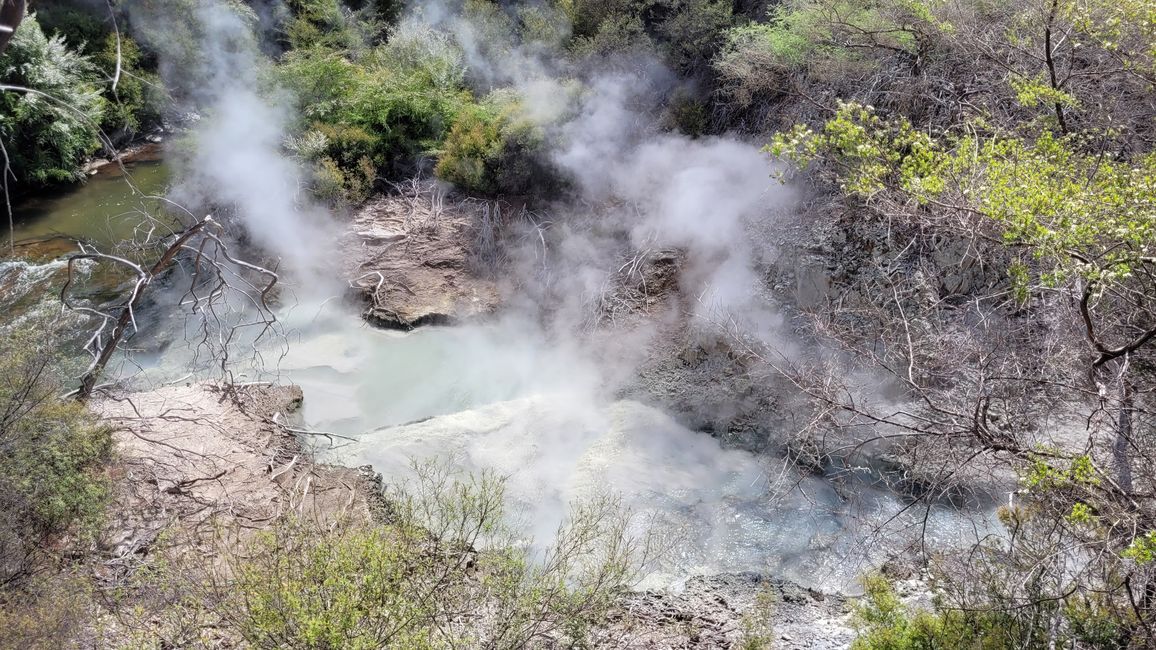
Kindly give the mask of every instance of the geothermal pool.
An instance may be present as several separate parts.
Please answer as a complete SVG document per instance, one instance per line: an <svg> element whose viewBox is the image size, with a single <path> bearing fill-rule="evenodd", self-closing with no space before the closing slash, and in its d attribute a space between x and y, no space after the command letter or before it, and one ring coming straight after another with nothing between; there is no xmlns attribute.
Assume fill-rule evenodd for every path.
<svg viewBox="0 0 1156 650"><path fill-rule="evenodd" d="M305 390L304 423L312 429L342 434L355 442L320 451L327 460L355 465L372 464L389 482L406 473L411 458L444 458L467 470L492 469L508 477L510 503L520 528L537 540L549 539L571 503L606 493L618 496L665 543L668 551L650 579L651 584L675 584L690 574L729 571L762 571L820 589L855 591L856 577L912 540L892 526L885 536L873 531L903 508L901 499L847 472L840 481L798 472L778 458L722 448L712 436L689 430L651 405L616 399L610 377L619 375L576 345L555 341L530 324L509 317L487 324L425 328L406 333L372 329L338 300L319 300L281 310L288 348L272 345L263 370L244 373L242 380L274 379L298 384ZM26 202L18 212L17 241L69 235L108 243L124 235L135 210L150 208L113 173L64 192ZM12 313L58 313L56 294L62 281L61 249L39 251L39 259L0 261L0 305ZM971 542L991 528L988 518L943 507L931 510L924 533L929 544L948 546ZM142 387L184 376L186 358L180 346L162 347L118 368ZM137 162L129 168L144 192L161 192L168 175L162 164ZM156 318L153 342L179 337L180 326ZM922 509L915 509L910 524L922 519Z"/></svg>

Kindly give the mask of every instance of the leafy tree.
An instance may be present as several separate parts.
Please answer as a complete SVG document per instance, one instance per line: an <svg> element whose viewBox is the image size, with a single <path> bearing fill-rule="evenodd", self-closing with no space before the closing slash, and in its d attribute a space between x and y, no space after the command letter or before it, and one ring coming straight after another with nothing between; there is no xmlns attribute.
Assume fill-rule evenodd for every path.
<svg viewBox="0 0 1156 650"><path fill-rule="evenodd" d="M33 186L78 179L84 159L101 146L98 127L105 115L106 103L101 96L97 68L90 59L70 49L60 36L46 37L34 15L28 16L0 60L0 77L5 87L0 90L0 139L5 145L12 173L19 183Z"/></svg>

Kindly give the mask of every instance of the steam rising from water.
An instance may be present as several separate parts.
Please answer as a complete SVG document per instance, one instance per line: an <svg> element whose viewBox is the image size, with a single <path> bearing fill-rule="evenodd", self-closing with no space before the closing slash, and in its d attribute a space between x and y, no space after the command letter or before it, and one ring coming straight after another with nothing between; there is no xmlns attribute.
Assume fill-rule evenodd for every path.
<svg viewBox="0 0 1156 650"><path fill-rule="evenodd" d="M681 290L697 298L696 316L731 318L781 350L792 347L775 307L761 296L760 266L778 215L789 209L793 196L771 180L771 162L754 145L726 138L694 140L655 129L658 103L673 78L649 59L584 76L584 91L575 95L570 69L541 42L496 49L484 37L485 31L435 3L424 3L422 18L456 35L480 88L506 84L520 91L528 117L543 127L554 146L551 159L575 182L576 200L553 205L548 273L531 250L515 257L516 288L506 315L492 325L425 330L406 335L369 330L354 316L322 302L284 315L297 334L281 370L306 390L306 417L316 429L363 435L358 445L340 452L348 462L372 462L391 479L410 456L451 455L467 469L491 467L510 475L511 496L523 507L530 532L546 538L561 518L567 501L609 488L641 512L656 514L681 535L673 571L771 569L826 586L845 587L865 555L844 502L830 485L786 471L777 461L722 449L716 440L688 430L653 408L615 399L658 334L654 324L615 335L615 341L579 336L591 303L626 252L675 248L685 252ZM301 170L281 152L286 114L259 89L257 44L249 24L216 0L200 3L187 34L158 45L166 55L165 71L206 113L195 131L196 153L183 173L176 198L196 204L232 203L251 237L302 278L326 277L324 242L333 240L327 215L300 195ZM879 522L901 506L893 497L860 489L868 518ZM175 17L135 13L133 22L147 33L169 34ZM931 535L950 535L959 521L947 512L931 519Z"/></svg>
<svg viewBox="0 0 1156 650"><path fill-rule="evenodd" d="M262 64L254 17L246 17L219 0L204 0L193 4L189 14L168 3L133 3L130 14L134 29L160 53L161 69L168 85L184 96L190 110L202 114L191 134L194 144L191 158L181 161L172 197L183 205L231 209L253 241L282 260L299 281L312 284L334 275L326 261L332 259L331 245L336 229L327 211L310 200L304 191L302 169L283 150L290 102L274 88L263 87Z"/></svg>

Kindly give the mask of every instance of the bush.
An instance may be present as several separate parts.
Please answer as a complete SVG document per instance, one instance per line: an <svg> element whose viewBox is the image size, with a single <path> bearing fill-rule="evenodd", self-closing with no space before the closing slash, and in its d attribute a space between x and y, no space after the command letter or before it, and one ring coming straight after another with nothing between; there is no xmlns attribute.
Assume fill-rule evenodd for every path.
<svg viewBox="0 0 1156 650"><path fill-rule="evenodd" d="M8 336L0 349L0 531L0 587L16 585L34 573L51 548L51 539L69 530L91 531L100 519L107 495L107 484L98 472L111 451L111 430L98 424L80 403L58 399L62 389L57 377L60 361L55 352L55 338L29 332L17 332Z"/></svg>
<svg viewBox="0 0 1156 650"><path fill-rule="evenodd" d="M298 49L317 47L340 49L357 49L369 43L375 36L380 27L375 21L363 20L353 13L346 10L338 0L290 0L289 5L292 17L285 26L285 39L289 48Z"/></svg>
<svg viewBox="0 0 1156 650"><path fill-rule="evenodd" d="M0 592L0 647L24 650L57 650L61 648L80 647L80 635L91 620L92 586L84 577L72 572L67 571L57 574L38 576L25 588Z"/></svg>
<svg viewBox="0 0 1156 650"><path fill-rule="evenodd" d="M522 117L520 103L504 93L493 93L483 104L462 110L453 124L440 151L436 172L439 177L464 189L481 193L526 195L556 189L559 182L544 152L544 135L541 129Z"/></svg>
<svg viewBox="0 0 1156 650"><path fill-rule="evenodd" d="M707 64L715 54L724 37L726 30L733 24L732 3L724 0L675 0L670 8L671 15L658 24L658 31L667 44L668 60L675 69L684 73L693 73Z"/></svg>
<svg viewBox="0 0 1156 650"><path fill-rule="evenodd" d="M851 650L1017 650L1061 647L1128 648L1129 626L1118 611L1073 599L1066 603L1055 600L1042 600L1027 608L1001 609L998 601L965 609L912 610L904 606L889 583L881 576L871 576L864 580L865 596L855 609L855 620L860 632ZM984 593L985 585L978 583L967 586L969 592ZM1061 616L1062 623L1056 624L1057 616Z"/></svg>
<svg viewBox="0 0 1156 650"><path fill-rule="evenodd" d="M101 96L96 67L90 59L68 48L61 36L47 37L31 14L24 20L0 61L0 76L7 84L28 88L33 92L0 91L0 139L4 142L17 183L34 186L79 179L82 164L100 145L98 126L104 118L106 104Z"/></svg>
<svg viewBox="0 0 1156 650"><path fill-rule="evenodd" d="M935 613L922 610L911 612L903 605L889 583L881 576L872 576L864 580L866 592L864 599L855 609L856 622L859 628L859 635L852 645L852 650L932 650L977 649L994 650L1026 647L1018 644L1013 629L1002 630L998 615L979 613L969 616L953 611Z"/></svg>
<svg viewBox="0 0 1156 650"><path fill-rule="evenodd" d="M45 33L63 38L65 44L91 58L102 78L101 89L107 104L100 126L113 142L117 144L129 141L142 130L152 127L160 122L160 110L166 99L162 82L155 72L155 61L148 59L135 41L123 32L119 36L120 76L114 89L112 81L117 73L118 38L107 8L66 2L61 6L42 7L36 15Z"/></svg>
<svg viewBox="0 0 1156 650"><path fill-rule="evenodd" d="M565 647L586 647L595 624L604 621L619 592L636 579L646 552L645 542L626 535L626 515L613 500L601 499L575 509L548 549L536 551L517 539L505 522L503 480L491 474L465 478L437 465L420 466L410 488L389 493L390 520L387 524L349 523L328 529L297 519L286 520L239 547L224 550L221 566L172 566L165 580L176 581L170 591L207 607L215 618L205 625L236 635L257 648L335 648L532 647L548 639L563 640Z"/></svg>
<svg viewBox="0 0 1156 650"><path fill-rule="evenodd" d="M161 108L166 100L164 88L159 76L142 67L142 53L136 42L127 36L121 36L119 44L120 76L115 87L110 81L105 87L106 110L101 128L115 141L128 141L141 131L157 125L161 122ZM114 78L117 68L118 42L116 34L109 34L103 41L103 48L95 55L95 61L110 80Z"/></svg>
<svg viewBox="0 0 1156 650"><path fill-rule="evenodd" d="M346 200L361 201L379 173L410 172L418 159L437 149L462 110L474 105L471 95L464 90L465 64L462 52L447 35L418 22L406 22L394 29L387 44L373 48L352 61L347 54L320 47L290 52L277 68L277 82L295 93L300 103L302 117L294 143L325 142L321 147L309 148L305 158L315 165L319 182L314 187L330 193L337 186L345 187Z"/></svg>
<svg viewBox="0 0 1156 650"><path fill-rule="evenodd" d="M44 33L61 37L68 43L87 55L96 55L102 47L105 38L112 30L107 9L102 5L97 9L93 6L89 6L68 0L63 0L58 2L46 3L36 3L36 16Z"/></svg>

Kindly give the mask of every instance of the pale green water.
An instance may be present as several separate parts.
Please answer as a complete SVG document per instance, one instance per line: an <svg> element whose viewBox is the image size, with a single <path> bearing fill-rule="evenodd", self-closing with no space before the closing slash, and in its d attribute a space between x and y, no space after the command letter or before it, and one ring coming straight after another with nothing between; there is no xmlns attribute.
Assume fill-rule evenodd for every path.
<svg viewBox="0 0 1156 650"><path fill-rule="evenodd" d="M286 340L271 344L260 369L239 374L238 381L272 379L299 384L305 391L304 419L311 428L352 436L358 442L325 455L353 466L369 462L393 479L403 475L409 459L443 455L469 471L489 467L509 477L509 493L529 533L547 538L570 503L604 490L620 495L628 506L679 539L664 580L698 572L766 570L823 588L849 588L858 574L907 541L905 534L887 542L864 536L870 525L887 521L904 506L895 495L864 484L851 487L859 498L846 500L824 479L798 474L777 459L723 449L715 439L686 429L661 412L641 404L614 401L605 370L582 350L546 337L530 324L507 319L485 325L425 328L408 334L371 329L337 299L280 310ZM17 241L33 241L51 237L84 238L106 248L132 235L143 210L155 211L161 204L141 193L164 193L170 173L159 161L130 164L135 191L114 166L83 185L25 202L18 209ZM41 262L0 261L0 307L9 323L36 312L60 314L57 298L64 263L51 260L69 252L66 240L19 248L18 254L34 253ZM173 343L153 352L137 351L134 363L122 363L113 371L129 377L143 367L158 371L166 382L184 374L187 357L179 317L157 314L159 321L148 324L154 339ZM927 519L926 537L948 546L989 527L985 521L937 507Z"/></svg>

